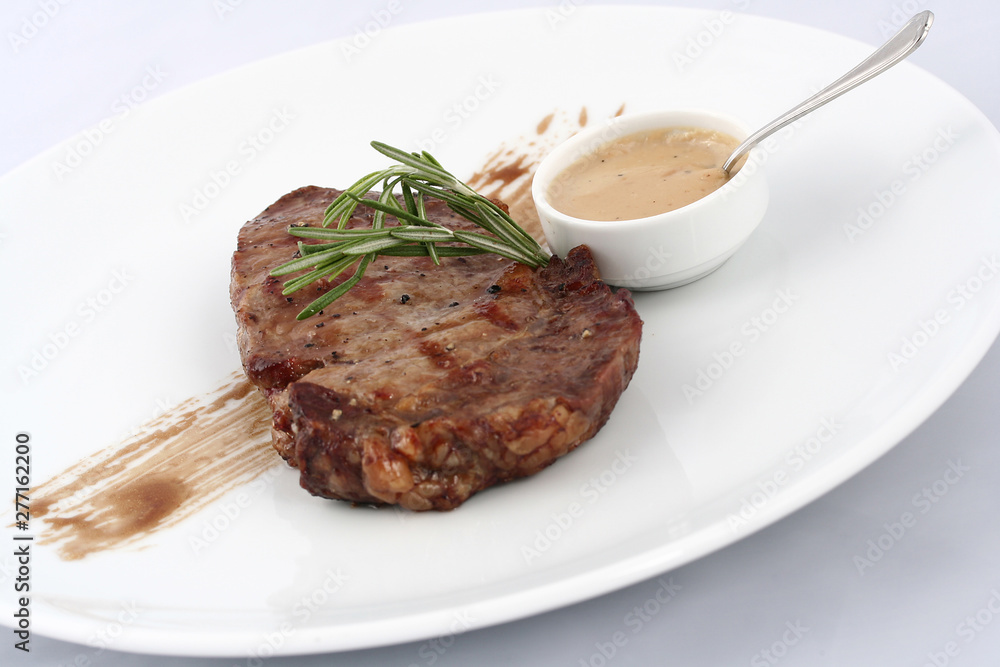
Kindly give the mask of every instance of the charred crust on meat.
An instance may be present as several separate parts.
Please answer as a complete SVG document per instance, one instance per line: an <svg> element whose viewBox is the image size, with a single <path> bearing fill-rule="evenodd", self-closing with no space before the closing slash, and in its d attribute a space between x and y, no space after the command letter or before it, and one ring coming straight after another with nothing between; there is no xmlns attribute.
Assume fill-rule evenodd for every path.
<svg viewBox="0 0 1000 667"><path fill-rule="evenodd" d="M300 471L300 485L315 495L369 505L396 504L412 510L450 510L485 488L538 472L594 435L604 423L635 370L642 326L627 289L614 292L600 280L589 250L582 246L536 270L490 255L448 258L435 268L429 258L393 258L393 263L370 267L369 274L337 303L355 317L295 320L302 306L289 301L268 271L284 262L297 247L287 225L320 225L325 209L340 191L307 186L285 195L241 229L233 259L230 294L239 329L237 340L246 375L262 392L273 413L272 438L279 454ZM466 223L439 202L427 201L428 216L456 229ZM359 209L347 228L370 226L372 211Z"/></svg>

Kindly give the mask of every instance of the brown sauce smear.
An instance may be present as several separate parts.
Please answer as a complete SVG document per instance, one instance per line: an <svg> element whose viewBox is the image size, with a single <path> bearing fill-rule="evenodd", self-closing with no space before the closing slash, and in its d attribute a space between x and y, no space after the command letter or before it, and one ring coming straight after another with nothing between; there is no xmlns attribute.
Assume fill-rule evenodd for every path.
<svg viewBox="0 0 1000 667"><path fill-rule="evenodd" d="M57 545L61 559L78 560L94 552L130 545L146 536L180 522L236 488L249 482L281 462L271 446L269 429L271 414L259 392L238 372L216 390L204 396L189 399L144 426L139 433L120 445L109 447L77 463L38 487L33 502L33 516L42 517L47 525L39 542Z"/></svg>

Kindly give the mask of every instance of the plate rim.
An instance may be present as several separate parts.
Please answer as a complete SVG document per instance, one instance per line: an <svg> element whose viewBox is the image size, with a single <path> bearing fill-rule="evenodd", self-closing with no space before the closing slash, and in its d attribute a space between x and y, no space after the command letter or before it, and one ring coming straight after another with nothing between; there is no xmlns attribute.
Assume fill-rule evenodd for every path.
<svg viewBox="0 0 1000 667"><path fill-rule="evenodd" d="M877 447L851 447L850 465L837 458L838 466L822 468L823 483L797 495L789 493L805 484L798 479L783 490L780 503L768 503L746 531L721 543L710 538L721 526L715 525L696 531L697 543L680 561L665 565L651 553L676 550L676 546L667 544L602 567L543 585L480 601L465 607L506 607L506 612L493 614L479 629L575 604L669 572L752 535L813 502L880 459L933 415L959 388L980 363L1000 334L1000 302L996 302L977 325L973 336L933 385L925 385L864 438L877 441ZM433 628L440 628L442 615L449 619L453 609L429 611L356 624L375 636L399 625L392 641L372 641L360 631L354 642L324 643L331 633L329 627L296 628L296 638L275 655L298 655L351 650L409 642L437 635ZM237 657L242 655L212 640L221 637L241 645L259 633L224 630L200 631L193 628L185 632L133 626L116 641L115 649L160 655ZM333 48L351 38L347 36L311 44L248 62L172 90L147 104L152 104L181 95L191 95L199 89L242 70L249 70L305 53ZM485 21L494 16L538 15L546 9L538 7L467 14L427 20L390 27L387 31L418 31L431 25ZM581 10L670 14L681 11L696 17L716 13L708 9L636 5L588 5ZM978 116L977 120L993 130L993 143L1000 147L1000 134L986 115L949 83L912 63L905 63L949 90L963 102L963 111ZM84 644L92 627L84 619L81 632L61 632L49 627L36 606L32 629L46 636ZM83 133L66 138L0 176L0 183L16 179ZM844 42L865 43L827 30L785 20L734 12L742 17L766 23L781 24L792 29L824 33ZM0 607L4 611L15 609L4 602ZM57 615L75 616L57 608ZM6 614L0 623L10 628ZM340 626L348 635L353 626ZM529 600L530 612L521 611ZM189 645L197 645L196 652L188 651ZM188 644L180 650L175 641ZM552 590L569 592L553 596ZM594 578L604 583L594 586Z"/></svg>

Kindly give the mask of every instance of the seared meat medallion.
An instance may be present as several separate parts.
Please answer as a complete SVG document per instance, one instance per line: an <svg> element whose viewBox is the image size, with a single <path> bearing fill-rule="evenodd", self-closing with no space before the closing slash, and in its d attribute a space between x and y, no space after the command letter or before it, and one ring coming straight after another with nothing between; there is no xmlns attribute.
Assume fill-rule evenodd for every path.
<svg viewBox="0 0 1000 667"><path fill-rule="evenodd" d="M309 186L287 194L242 227L232 265L231 299L238 325L238 344L246 375L263 392L273 412L273 442L278 452L301 471L301 485L313 494L363 503L397 504L412 510L450 510L488 486L536 473L595 434L608 417L637 366L642 324L627 290L611 291L600 279L589 250L582 246L536 270L494 255L445 258L436 267L429 258L378 257L355 287L316 316L297 322L296 315L323 292L350 275L353 268L330 283L323 281L283 297L281 280L268 273L296 255L296 239L285 232L289 225L319 225L326 208L340 191ZM427 201L427 216L452 229L474 227L438 201ZM360 206L348 227L371 227L371 210Z"/></svg>

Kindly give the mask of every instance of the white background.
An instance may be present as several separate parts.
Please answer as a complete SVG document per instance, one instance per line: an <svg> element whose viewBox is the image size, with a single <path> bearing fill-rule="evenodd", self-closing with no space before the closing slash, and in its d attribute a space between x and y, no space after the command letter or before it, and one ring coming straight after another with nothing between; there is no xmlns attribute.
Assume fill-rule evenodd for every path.
<svg viewBox="0 0 1000 667"><path fill-rule="evenodd" d="M650 603L662 585L656 578L590 601L528 619L438 640L342 654L269 659L267 665L646 665L995 665L1000 663L1000 456L996 446L1000 415L1000 350L996 345L950 400L884 458L834 491L778 523L734 545L661 577L677 589L668 604ZM55 144L112 115L112 104L153 66L165 74L149 99L237 66L325 40L352 35L390 4L381 0L356 0L352 2L229 0L232 11L219 11L224 0L183 0L178 2L7 0L0 10L0 69L4 102L0 107L0 175ZM897 16L931 8L937 17L928 41L910 60L950 84L1000 126L1000 5L990 1L843 0L809 4L792 0L718 0L670 4L750 13L822 28L876 46ZM153 658L33 637L30 656L12 649L13 637L0 635L2 664L61 665L246 665L247 659ZM958 462L968 470L899 538L874 566L860 573L854 561L905 512L915 510L914 499ZM481 0L475 2L400 0L392 26L475 12L526 7L558 7L558 2ZM53 15L34 33L24 27L45 5ZM647 606L651 612L636 633L633 608ZM617 631L628 639L621 647L610 644ZM22 42L9 35L32 33Z"/></svg>

